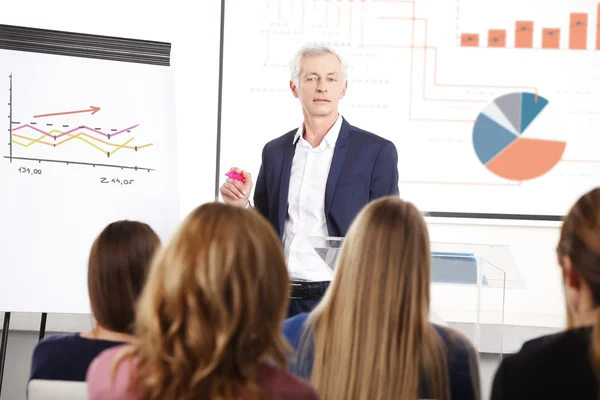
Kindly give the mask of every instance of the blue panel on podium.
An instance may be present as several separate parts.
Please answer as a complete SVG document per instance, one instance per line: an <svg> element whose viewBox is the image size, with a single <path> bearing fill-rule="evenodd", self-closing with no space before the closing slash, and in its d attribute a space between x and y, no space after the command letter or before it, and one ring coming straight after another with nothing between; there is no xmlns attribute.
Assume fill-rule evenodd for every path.
<svg viewBox="0 0 600 400"><path fill-rule="evenodd" d="M470 253L431 252L431 279L432 283L463 284L477 284L477 275L478 261L474 254ZM488 283L486 278L482 275L482 284L487 285Z"/></svg>

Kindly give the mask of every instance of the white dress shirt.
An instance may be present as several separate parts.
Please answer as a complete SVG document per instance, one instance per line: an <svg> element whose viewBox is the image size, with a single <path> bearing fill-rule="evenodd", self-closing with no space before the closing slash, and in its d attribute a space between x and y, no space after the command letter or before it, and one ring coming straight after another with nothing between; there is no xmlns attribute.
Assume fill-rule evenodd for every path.
<svg viewBox="0 0 600 400"><path fill-rule="evenodd" d="M303 124L298 130L294 138L297 142L293 159L289 184L288 207L283 236L284 250L291 280L304 281L330 281L333 276L333 271L316 252L307 239L309 237L327 237L328 233L324 206L326 185L337 139L339 135L342 123L342 117L338 115L336 122L327 133L319 146L313 148L310 143L303 138Z"/></svg>

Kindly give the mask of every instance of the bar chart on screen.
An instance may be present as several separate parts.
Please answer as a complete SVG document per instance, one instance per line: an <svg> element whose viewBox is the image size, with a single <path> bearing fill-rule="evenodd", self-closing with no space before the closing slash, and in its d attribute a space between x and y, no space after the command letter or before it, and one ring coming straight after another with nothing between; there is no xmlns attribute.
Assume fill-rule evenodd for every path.
<svg viewBox="0 0 600 400"><path fill-rule="evenodd" d="M476 3L471 0L456 0L458 11L463 13L457 19L457 29L460 33L459 46L466 47L510 48L538 50L580 50L600 51L600 1L577 1L561 2L560 11L549 13L547 8L555 6L559 2L541 2L529 1L516 3L511 1L499 3L498 12L489 11L490 4L486 3L486 7L491 17L483 18L486 22L481 24L481 13L478 18L473 15L474 9L481 8L483 2ZM468 25L477 27L469 30Z"/></svg>

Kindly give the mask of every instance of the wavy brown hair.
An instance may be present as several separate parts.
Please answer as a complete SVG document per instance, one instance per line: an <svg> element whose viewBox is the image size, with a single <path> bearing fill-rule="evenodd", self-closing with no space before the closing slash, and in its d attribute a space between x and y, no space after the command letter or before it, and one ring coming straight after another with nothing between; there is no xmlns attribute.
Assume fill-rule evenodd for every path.
<svg viewBox="0 0 600 400"><path fill-rule="evenodd" d="M600 306L600 188L596 188L581 196L564 218L557 250L558 261L562 265L565 256L570 258L572 266L581 276L590 289L596 307ZM600 383L600 311L598 311L593 331L593 338L591 348L591 362L596 374L596 378ZM571 312L567 307L568 326L573 327ZM600 398L600 392L597 397Z"/></svg>
<svg viewBox="0 0 600 400"><path fill-rule="evenodd" d="M132 355L137 365L130 388L143 399L240 399L270 399L256 382L261 363L268 360L282 369L286 367L287 345L281 333L282 322L286 315L288 303L288 274L279 238L269 223L258 212L218 203L209 203L196 208L182 224L172 239L159 254L152 266L149 279L141 297L136 322L137 342L122 355Z"/></svg>
<svg viewBox="0 0 600 400"><path fill-rule="evenodd" d="M392 399L415 400L419 397L420 378L424 377L429 396L438 399L450 399L447 352L443 341L429 321L430 289L430 252L428 231L423 217L415 206L396 197L385 197L372 202L361 211L352 225L344 242L334 278L322 302L309 317L309 327L300 346L298 363L303 368L309 344L314 349L311 382L325 400L385 400ZM312 345L306 339L311 329L314 340ZM478 380L474 378L475 392L479 391Z"/></svg>

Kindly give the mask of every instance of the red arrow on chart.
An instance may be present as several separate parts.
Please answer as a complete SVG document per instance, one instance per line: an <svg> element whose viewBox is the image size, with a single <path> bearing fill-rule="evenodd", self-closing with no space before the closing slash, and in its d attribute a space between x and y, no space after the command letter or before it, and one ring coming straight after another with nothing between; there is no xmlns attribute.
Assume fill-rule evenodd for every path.
<svg viewBox="0 0 600 400"><path fill-rule="evenodd" d="M53 113L38 115L34 116L34 118L38 118L45 117L61 115L73 114L80 113L91 112L91 115L93 115L101 109L100 107L92 106L90 106L90 108L85 110L71 111L63 112Z"/></svg>

